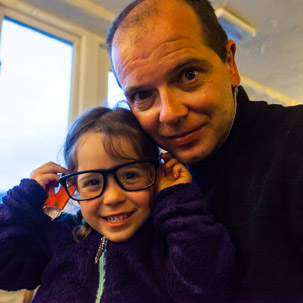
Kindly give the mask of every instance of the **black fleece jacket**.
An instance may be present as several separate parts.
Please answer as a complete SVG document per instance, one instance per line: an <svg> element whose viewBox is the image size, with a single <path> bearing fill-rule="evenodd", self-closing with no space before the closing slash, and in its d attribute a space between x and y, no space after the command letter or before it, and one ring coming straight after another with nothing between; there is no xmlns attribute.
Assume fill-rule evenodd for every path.
<svg viewBox="0 0 303 303"><path fill-rule="evenodd" d="M303 302L303 106L284 107L280 105L270 105L262 101L258 102L249 100L243 88L240 87L237 98L237 112L234 124L228 140L216 154L199 163L190 166L194 180L205 195L205 199L210 203L211 211L216 217L228 230L237 252L237 258L244 271L244 275L234 295L234 302L249 303L277 303L281 302L290 303Z"/></svg>

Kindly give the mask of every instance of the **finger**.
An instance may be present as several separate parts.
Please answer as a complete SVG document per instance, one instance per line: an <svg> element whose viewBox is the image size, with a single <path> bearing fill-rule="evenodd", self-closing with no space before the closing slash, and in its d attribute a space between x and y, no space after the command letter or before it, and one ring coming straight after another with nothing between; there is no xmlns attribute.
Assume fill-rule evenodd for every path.
<svg viewBox="0 0 303 303"><path fill-rule="evenodd" d="M187 169L183 164L179 163L180 164L176 165L176 170L174 172L174 176L177 180L178 178L180 182L185 183L191 183L192 181L192 177L190 173Z"/></svg>
<svg viewBox="0 0 303 303"><path fill-rule="evenodd" d="M56 174L40 174L33 178L31 178L35 180L45 189L51 185L53 187L57 187L59 184L59 178L60 176Z"/></svg>
<svg viewBox="0 0 303 303"><path fill-rule="evenodd" d="M165 168L167 169L170 169L174 167L176 165L181 163L177 160L178 159L173 158L169 159L165 164Z"/></svg>
<svg viewBox="0 0 303 303"><path fill-rule="evenodd" d="M62 173L66 174L68 171L64 168L61 166L53 162L48 162L36 169L31 172L30 177L32 178L36 178L34 177L40 174L45 174L52 173L56 174L58 173Z"/></svg>
<svg viewBox="0 0 303 303"><path fill-rule="evenodd" d="M173 176L176 180L177 179L180 177L180 173L181 173L184 167L182 164L178 163L178 164L174 166L172 170L173 172Z"/></svg>
<svg viewBox="0 0 303 303"><path fill-rule="evenodd" d="M164 176L165 174L165 169L164 164L160 164L158 167L157 174L157 178L160 178Z"/></svg>
<svg viewBox="0 0 303 303"><path fill-rule="evenodd" d="M59 183L59 174L62 173L67 173L67 170L59 165L53 162L48 162L31 172L30 178L31 178L37 181L45 190L50 187L57 187Z"/></svg>
<svg viewBox="0 0 303 303"><path fill-rule="evenodd" d="M159 165L157 172L157 178L155 187L156 191L157 192L158 192L163 189L163 181L166 177L165 170L165 168L163 164Z"/></svg>
<svg viewBox="0 0 303 303"><path fill-rule="evenodd" d="M63 167L56 163L52 162L49 162L36 169L42 172L63 173L67 173L67 170Z"/></svg>
<svg viewBox="0 0 303 303"><path fill-rule="evenodd" d="M161 156L161 159L165 162L172 158L172 155L170 153L166 152L167 153L161 153L160 158Z"/></svg>

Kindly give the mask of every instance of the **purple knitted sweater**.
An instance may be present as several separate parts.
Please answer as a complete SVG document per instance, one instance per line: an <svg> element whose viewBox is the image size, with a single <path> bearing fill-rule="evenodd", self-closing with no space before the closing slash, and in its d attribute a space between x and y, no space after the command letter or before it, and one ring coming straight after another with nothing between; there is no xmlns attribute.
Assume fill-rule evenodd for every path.
<svg viewBox="0 0 303 303"><path fill-rule="evenodd" d="M236 273L234 247L224 227L215 222L213 215L208 210L208 205L204 202L198 189L190 184L182 184L162 190L155 198L152 218L130 239L121 243L108 242L105 257L105 287L101 299L101 303L136 303L199 302L208 303L229 302L229 295ZM41 208L47 196L40 185L35 180L23 179L20 185L10 190L0 206L0 288L6 290L33 289L40 285L33 302L40 303L94 303L99 283L98 265L93 263L101 238L100 233L94 232L80 243L75 242L71 232L75 224L71 215L64 215L53 221L43 213Z"/></svg>

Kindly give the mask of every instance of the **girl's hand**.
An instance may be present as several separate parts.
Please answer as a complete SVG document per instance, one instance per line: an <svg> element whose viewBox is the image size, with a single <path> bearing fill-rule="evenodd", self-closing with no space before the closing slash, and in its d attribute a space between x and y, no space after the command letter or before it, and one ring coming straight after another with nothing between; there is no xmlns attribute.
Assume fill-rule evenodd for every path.
<svg viewBox="0 0 303 303"><path fill-rule="evenodd" d="M46 191L51 187L57 187L59 183L60 172L61 173L65 173L65 175L68 171L64 168L57 164L53 162L49 162L32 171L30 178L31 178L37 181L44 189Z"/></svg>
<svg viewBox="0 0 303 303"><path fill-rule="evenodd" d="M158 192L168 187L179 184L184 183L189 183L192 181L192 177L190 173L182 163L181 163L176 159L172 157L169 153L164 153L166 154L161 154L161 158L163 159L165 163L160 165L158 171L157 184L156 188Z"/></svg>

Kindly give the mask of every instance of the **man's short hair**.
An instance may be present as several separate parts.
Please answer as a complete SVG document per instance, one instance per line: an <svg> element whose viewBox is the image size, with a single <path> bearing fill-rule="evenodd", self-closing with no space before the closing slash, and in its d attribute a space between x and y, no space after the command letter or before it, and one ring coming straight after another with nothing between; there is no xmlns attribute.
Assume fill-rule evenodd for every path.
<svg viewBox="0 0 303 303"><path fill-rule="evenodd" d="M215 52L216 52L223 62L226 62L226 44L228 40L227 36L225 32L219 23L214 9L208 0L177 0L188 4L193 10L197 16L199 21L201 24L202 33L204 34L205 44L209 47ZM106 46L107 51L111 61L112 61L112 47L113 39L117 29L122 25L127 29L127 25L123 24L126 18L131 11L141 3L146 0L135 0L125 7L113 22L109 29L107 33ZM140 20L144 19L144 16L142 17L137 19ZM168 0L159 0L162 1L170 1Z"/></svg>

